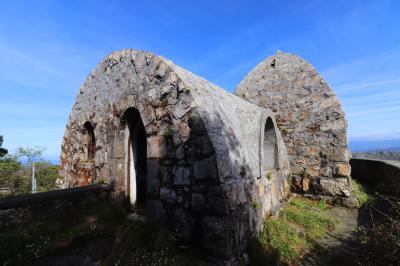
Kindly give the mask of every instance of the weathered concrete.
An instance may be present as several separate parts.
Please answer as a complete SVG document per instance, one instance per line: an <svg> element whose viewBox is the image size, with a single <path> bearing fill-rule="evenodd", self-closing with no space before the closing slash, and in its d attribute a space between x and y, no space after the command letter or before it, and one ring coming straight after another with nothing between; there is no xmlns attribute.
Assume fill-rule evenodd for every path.
<svg viewBox="0 0 400 266"><path fill-rule="evenodd" d="M305 192L309 191L330 196L348 196L351 192L349 157L346 132L347 124L344 113L338 99L326 82L316 71L312 66L299 56L278 52L277 54L268 58L254 68L240 83L234 93L243 99L263 107L271 108L276 115L277 124L287 148L292 174L297 187Z"/></svg>
<svg viewBox="0 0 400 266"><path fill-rule="evenodd" d="M146 52L131 50L122 50L110 54L94 69L80 89L68 121L62 145L61 168L66 171L64 186L71 187L99 181L110 183L114 189L114 197L122 200L128 198L135 204L147 207L149 219L171 228L182 241L201 241L203 246L216 256L229 260L242 254L249 236L254 233L261 224L265 215L278 209L290 190L287 181L289 171L287 152L273 114L270 110L256 106L175 65L166 59ZM96 139L94 159L91 159L89 146L92 139ZM87 122L93 127L94 137L88 137ZM136 178L132 180L132 172Z"/></svg>

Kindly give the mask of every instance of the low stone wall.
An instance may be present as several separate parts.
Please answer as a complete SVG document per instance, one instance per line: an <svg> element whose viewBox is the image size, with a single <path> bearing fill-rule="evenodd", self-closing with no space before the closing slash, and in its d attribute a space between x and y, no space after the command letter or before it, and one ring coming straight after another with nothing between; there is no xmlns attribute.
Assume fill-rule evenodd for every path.
<svg viewBox="0 0 400 266"><path fill-rule="evenodd" d="M17 225L34 217L44 217L56 213L61 210L64 211L68 208L74 207L77 208L86 208L86 207L107 199L109 195L109 190L108 186L95 184L92 185L68 189L59 190L28 195L11 197L0 199L0 229L3 226Z"/></svg>
<svg viewBox="0 0 400 266"><path fill-rule="evenodd" d="M357 180L366 185L368 189L372 191L376 191L383 194L388 194L396 196L400 195L400 162L394 161L373 160L367 159L351 159L350 163L352 171L352 177Z"/></svg>

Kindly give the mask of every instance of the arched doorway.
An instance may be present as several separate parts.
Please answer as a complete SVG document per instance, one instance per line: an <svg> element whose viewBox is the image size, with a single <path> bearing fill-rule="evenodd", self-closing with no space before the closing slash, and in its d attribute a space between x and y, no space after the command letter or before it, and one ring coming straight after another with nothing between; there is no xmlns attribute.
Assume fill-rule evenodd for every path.
<svg viewBox="0 0 400 266"><path fill-rule="evenodd" d="M143 208L146 200L147 188L146 170L147 152L147 143L145 130L139 111L135 108L128 108L123 115L123 120L125 121L126 149L127 163L126 167L127 171L127 193L131 207L138 208Z"/></svg>
<svg viewBox="0 0 400 266"><path fill-rule="evenodd" d="M275 128L272 120L269 116L266 121L264 129L263 144L263 153L262 166L263 172L262 174L268 177L272 171L277 169L278 167L277 160L278 162L278 156L277 141L276 137Z"/></svg>

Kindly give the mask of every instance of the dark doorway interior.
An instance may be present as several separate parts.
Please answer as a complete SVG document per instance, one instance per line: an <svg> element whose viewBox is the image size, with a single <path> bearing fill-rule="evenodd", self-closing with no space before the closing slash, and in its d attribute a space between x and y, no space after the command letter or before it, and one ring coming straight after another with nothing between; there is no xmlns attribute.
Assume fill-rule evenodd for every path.
<svg viewBox="0 0 400 266"><path fill-rule="evenodd" d="M137 208L144 208L145 206L147 191L146 165L147 157L147 145L146 134L144 126L139 111L135 108L130 108L125 111L124 116L125 121L127 126L129 130L128 149L128 190L131 199L131 193L136 193L136 198L134 199L134 203L132 207ZM136 186L131 186L131 182L136 182ZM131 191L132 187L136 187L136 191ZM136 173L131 173L132 170ZM132 180L133 177L136 180Z"/></svg>
<svg viewBox="0 0 400 266"><path fill-rule="evenodd" d="M94 129L91 123L89 122L85 122L84 127L86 131L87 135L87 159L90 160L94 160L95 156L95 138Z"/></svg>

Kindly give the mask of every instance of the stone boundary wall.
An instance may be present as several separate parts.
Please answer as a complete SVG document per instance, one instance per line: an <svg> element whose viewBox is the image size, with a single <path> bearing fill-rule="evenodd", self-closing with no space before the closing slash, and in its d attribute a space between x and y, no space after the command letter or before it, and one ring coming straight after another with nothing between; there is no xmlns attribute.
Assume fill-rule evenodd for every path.
<svg viewBox="0 0 400 266"><path fill-rule="evenodd" d="M376 191L383 194L389 194L395 196L400 196L400 162L394 161L375 160L367 159L351 159L350 163L352 171L352 178L366 184L367 188L372 191Z"/></svg>
<svg viewBox="0 0 400 266"><path fill-rule="evenodd" d="M78 203L91 201L96 202L108 198L109 191L109 187L105 185L95 184L91 185L73 188L57 190L47 192L43 192L34 194L17 196L0 199L0 210L16 209L20 208L24 208L48 205L63 205L63 203Z"/></svg>

